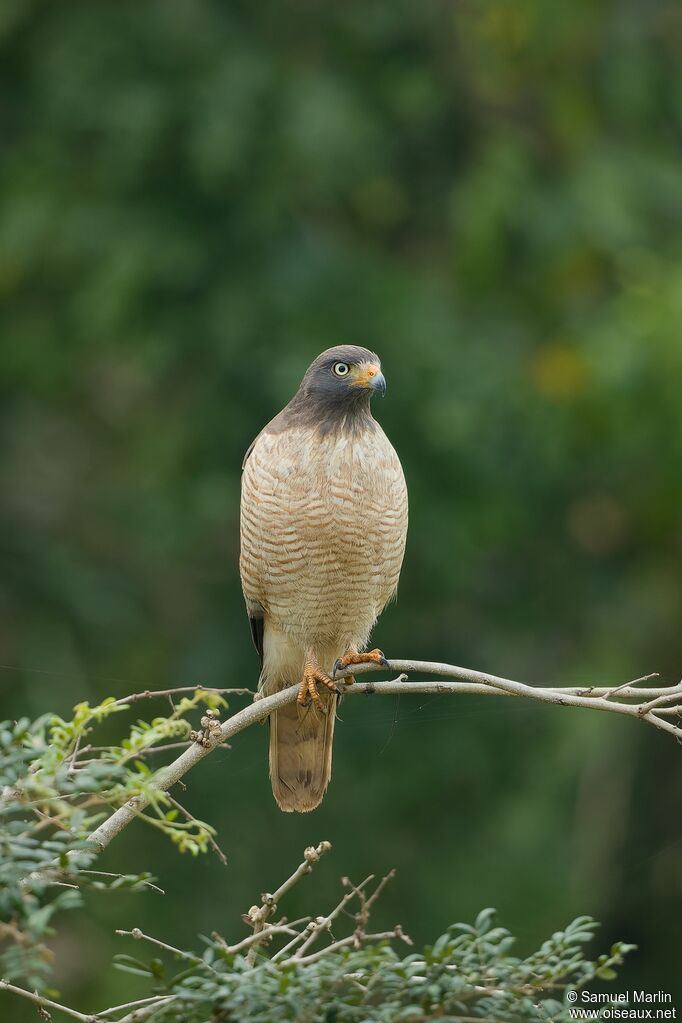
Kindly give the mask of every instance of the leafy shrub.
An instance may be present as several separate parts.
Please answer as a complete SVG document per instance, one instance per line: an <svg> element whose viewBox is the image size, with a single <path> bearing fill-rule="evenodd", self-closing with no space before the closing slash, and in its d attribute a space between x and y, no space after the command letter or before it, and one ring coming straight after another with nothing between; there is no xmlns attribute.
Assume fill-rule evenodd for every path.
<svg viewBox="0 0 682 1023"><path fill-rule="evenodd" d="M401 958L395 941L411 942L400 926L373 934L369 928L370 911L392 873L370 890L373 875L356 885L346 878L341 901L328 913L292 922L274 918L280 901L331 846L324 842L305 851L303 862L273 895L268 893L243 918L253 933L233 944L214 933L200 953L175 948L138 930L119 932L163 950L150 960L118 955L114 966L147 978L150 996L106 1015L108 1019L181 1023L244 1019L257 1023L293 1020L303 1023L350 1023L455 1019L569 1021L565 989L615 977L614 969L633 946L619 943L595 960L586 959L583 946L593 938L597 924L588 916L579 917L526 958L512 954L515 941L509 931L495 924L493 909L482 910L473 925L455 923L431 945ZM53 933L55 915L80 908L82 889L143 891L155 885L148 873L106 873L93 869L100 849L88 838L101 817L140 793L148 799L148 813L140 812L139 819L165 832L181 851L197 855L212 848L220 854L211 825L197 820L169 794L153 786L156 774L144 760L147 755L190 744L199 733L193 731L187 715L203 706L202 727L211 728L224 701L220 693L197 688L162 717L136 721L118 745L93 745L90 734L115 714L129 710L138 697L106 701L93 708L81 702L68 722L54 715L0 724L0 969L5 989L35 1002L46 1021L53 1012L65 1011L80 1019L80 1014L46 998L51 966L46 939ZM350 933L338 938L331 929L345 916L354 922Z"/></svg>

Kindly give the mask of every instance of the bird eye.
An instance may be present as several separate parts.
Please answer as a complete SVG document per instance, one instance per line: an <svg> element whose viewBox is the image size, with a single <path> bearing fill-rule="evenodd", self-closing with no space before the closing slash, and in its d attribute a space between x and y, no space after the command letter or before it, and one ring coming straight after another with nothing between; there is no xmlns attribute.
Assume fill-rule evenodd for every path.
<svg viewBox="0 0 682 1023"><path fill-rule="evenodd" d="M342 362L338 362L333 365L333 373L338 377L344 377L349 374L350 369L349 364Z"/></svg>

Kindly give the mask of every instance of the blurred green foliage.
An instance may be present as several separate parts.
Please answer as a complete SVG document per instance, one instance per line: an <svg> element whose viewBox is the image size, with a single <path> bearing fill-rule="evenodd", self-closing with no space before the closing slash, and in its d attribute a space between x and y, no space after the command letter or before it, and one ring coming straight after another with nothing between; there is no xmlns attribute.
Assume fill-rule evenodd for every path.
<svg viewBox="0 0 682 1023"><path fill-rule="evenodd" d="M679 678L682 621L681 236L679 5L672 0L626 0L549 5L533 0L244 4L204 0L132 2L6 0L0 13L2 156L0 412L2 478L0 632L4 715L67 714L75 702L175 684L254 685L257 673L237 578L240 457L257 430L287 401L309 361L329 344L357 342L379 351L388 381L388 398L375 409L401 456L410 488L411 526L398 603L383 615L374 640L391 655L451 660L530 681L621 681L654 670ZM682 897L679 749L633 722L576 711L445 698L347 701L337 734L333 785L314 818L278 814L267 781L265 729L250 729L192 773L183 801L218 830L230 862L202 868L133 827L106 856L111 870L153 869L169 894L164 900L90 902L92 918L56 946L59 985L95 1004L112 1004L100 968L110 957L112 928L150 923L171 941L238 917L245 900L305 844L329 837L348 874L398 867L386 915L404 920L418 941L492 902L527 948L577 911L605 920L606 936L638 942L631 975L654 989L672 985Z"/></svg>

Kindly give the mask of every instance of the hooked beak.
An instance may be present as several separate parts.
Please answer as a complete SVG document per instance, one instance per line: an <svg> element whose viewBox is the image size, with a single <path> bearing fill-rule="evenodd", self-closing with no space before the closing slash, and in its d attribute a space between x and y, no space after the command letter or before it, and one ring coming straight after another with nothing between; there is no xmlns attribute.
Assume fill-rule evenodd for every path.
<svg viewBox="0 0 682 1023"><path fill-rule="evenodd" d="M377 392L383 397L386 392L386 381L379 365L372 363L364 363L357 368L352 381L355 386L371 389L373 392Z"/></svg>

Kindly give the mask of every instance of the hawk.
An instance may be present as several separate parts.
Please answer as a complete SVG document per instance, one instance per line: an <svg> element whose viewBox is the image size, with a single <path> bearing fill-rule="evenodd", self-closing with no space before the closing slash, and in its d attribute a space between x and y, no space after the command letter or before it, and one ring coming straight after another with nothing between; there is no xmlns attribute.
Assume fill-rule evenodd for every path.
<svg viewBox="0 0 682 1023"><path fill-rule="evenodd" d="M298 683L298 701L270 715L269 768L274 797L281 810L305 812L319 806L331 777L332 747L338 689L333 677L340 668L369 661L387 665L380 649L365 652L371 630L383 608L396 592L405 547L408 516L407 489L397 453L369 410L372 394L385 394L386 385L378 357L364 348L348 345L327 349L312 362L292 400L259 434L245 455L242 474L240 572L252 636L262 665L258 691L266 696Z"/></svg>

